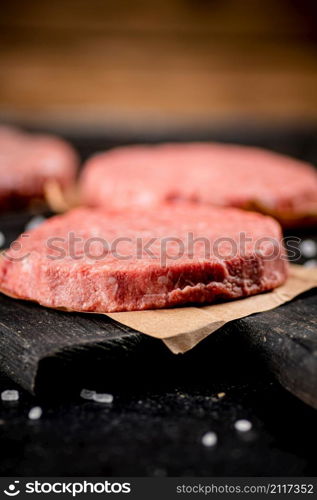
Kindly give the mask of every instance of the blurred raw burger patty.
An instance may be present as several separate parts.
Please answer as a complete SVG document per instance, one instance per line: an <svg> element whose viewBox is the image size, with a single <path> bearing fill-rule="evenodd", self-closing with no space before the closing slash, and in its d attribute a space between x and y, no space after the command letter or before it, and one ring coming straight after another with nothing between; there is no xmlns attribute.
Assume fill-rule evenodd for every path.
<svg viewBox="0 0 317 500"><path fill-rule="evenodd" d="M44 187L46 183L55 181L64 191L74 183L78 162L77 155L71 146L61 139L53 136L26 133L12 127L0 126L0 209L12 209L24 207L34 200L43 199L44 195Z"/></svg>
<svg viewBox="0 0 317 500"><path fill-rule="evenodd" d="M278 222L269 217L236 209L203 206L179 203L173 206L161 205L159 210L151 212L137 209L110 212L104 209L78 208L67 213L50 219L29 233L29 237L22 236L0 259L0 289L6 293L18 298L33 300L45 306L82 311L106 312L162 308L193 303L211 303L217 300L235 299L273 289L283 283L287 276L288 265L281 239L281 230Z"/></svg>
<svg viewBox="0 0 317 500"><path fill-rule="evenodd" d="M251 147L210 143L191 143L187 144L167 144L155 146L134 146L118 148L92 157L86 164L81 179L82 201L90 206L125 207L136 205L146 208L163 201L189 200L195 202L235 207L258 211L274 216L286 226L317 222L317 172L312 165L276 153Z"/></svg>

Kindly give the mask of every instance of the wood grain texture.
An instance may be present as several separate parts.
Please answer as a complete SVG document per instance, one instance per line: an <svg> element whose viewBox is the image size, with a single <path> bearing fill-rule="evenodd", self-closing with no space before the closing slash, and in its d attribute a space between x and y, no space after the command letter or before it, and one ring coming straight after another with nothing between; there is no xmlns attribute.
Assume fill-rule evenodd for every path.
<svg viewBox="0 0 317 500"><path fill-rule="evenodd" d="M132 353L136 343L147 342L147 337L103 316L94 316L50 310L31 303L17 301L1 295L0 300L1 319L0 324L0 364L3 370L17 382L30 392L34 391L38 382L37 377L41 362L46 359L65 355L84 354L93 348L108 349L108 355L113 357L112 350L115 346ZM284 387L306 403L317 409L317 293L313 291L277 309L230 323L218 331L218 336L238 333L251 345ZM142 355L147 356L146 348ZM83 357L83 370L86 363ZM54 379L54 372L49 376Z"/></svg>
<svg viewBox="0 0 317 500"><path fill-rule="evenodd" d="M13 300L1 295L0 300L1 317L0 322L0 365L3 370L24 388L32 392L34 391L39 364L41 360L62 354L71 350L84 350L98 345L101 349L103 344L107 344L108 348L112 347L116 344L124 343L126 349L130 342L138 341L141 335L119 324L115 324L108 318L61 312L39 307L37 305Z"/></svg>
<svg viewBox="0 0 317 500"><path fill-rule="evenodd" d="M284 387L306 403L317 408L317 292L313 291L275 310L259 314L236 322L236 326L239 332L254 349L264 360L268 368L273 372Z"/></svg>
<svg viewBox="0 0 317 500"><path fill-rule="evenodd" d="M317 120L317 48L315 42L314 18L309 9L313 9L312 2L260 1L221 1L164 0L156 3L119 1L67 1L43 2L39 0L13 0L2 7L0 25L0 112L3 117L23 118L28 123L38 119L49 122L58 116L73 123L77 121L96 123L129 122L132 128L136 123L197 122L208 118L214 121L246 118L259 121Z"/></svg>

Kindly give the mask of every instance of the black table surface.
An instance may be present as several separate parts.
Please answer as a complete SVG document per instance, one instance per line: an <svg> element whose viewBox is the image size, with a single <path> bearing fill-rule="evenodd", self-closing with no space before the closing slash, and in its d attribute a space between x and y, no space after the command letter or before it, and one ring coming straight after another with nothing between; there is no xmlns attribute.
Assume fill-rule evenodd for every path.
<svg viewBox="0 0 317 500"><path fill-rule="evenodd" d="M257 476L317 476L316 445L316 412L282 388L266 368L264 364L238 333L232 330L225 335L217 332L190 352L181 356L173 356L160 341L148 338L129 346L117 345L110 354L95 352L88 358L62 359L47 366L38 395L32 396L18 386L6 375L0 372L0 391L17 387L21 394L18 402L0 402L0 475L23 476L83 475L98 476ZM218 134L158 135L154 137L115 137L110 134L102 136L70 137L84 157L95 150L126 142L142 142L142 140L219 139L266 146L316 162L317 158L315 131L300 130L280 131L246 131L238 135L235 130ZM78 395L83 387L114 394L112 406L84 400ZM235 420L246 417L254 424L251 433L239 434L234 427ZM213 448L205 448L200 440L206 431L216 431L219 443ZM43 417L37 421L28 420L28 410L36 404L43 408ZM27 220L30 216L25 214L21 220ZM222 398L216 395L222 392L226 393ZM11 225L8 216L5 223Z"/></svg>

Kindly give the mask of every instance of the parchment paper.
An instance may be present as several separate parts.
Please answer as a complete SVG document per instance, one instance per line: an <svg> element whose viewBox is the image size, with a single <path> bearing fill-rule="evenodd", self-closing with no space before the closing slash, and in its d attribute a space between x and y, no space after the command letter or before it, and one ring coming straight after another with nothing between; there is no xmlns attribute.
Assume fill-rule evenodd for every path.
<svg viewBox="0 0 317 500"><path fill-rule="evenodd" d="M252 314L273 309L291 300L300 294L317 286L317 268L307 268L297 265L290 265L290 277L285 284L270 292L219 304L195 307L184 307L167 309L112 313L107 315L114 320L143 333L163 340L167 347L175 354L183 353L191 349L205 338L230 321L248 316Z"/></svg>

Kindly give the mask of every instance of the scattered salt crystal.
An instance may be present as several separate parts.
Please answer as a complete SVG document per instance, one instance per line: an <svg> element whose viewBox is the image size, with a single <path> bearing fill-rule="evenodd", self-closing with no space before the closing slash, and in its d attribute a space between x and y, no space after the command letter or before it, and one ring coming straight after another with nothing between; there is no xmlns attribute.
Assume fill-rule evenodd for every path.
<svg viewBox="0 0 317 500"><path fill-rule="evenodd" d="M217 395L218 398L222 398L227 394L224 392L219 392Z"/></svg>
<svg viewBox="0 0 317 500"><path fill-rule="evenodd" d="M1 400L4 401L18 401L19 399L19 392L16 390L6 390L1 393Z"/></svg>
<svg viewBox="0 0 317 500"><path fill-rule="evenodd" d="M29 411L28 418L31 420L37 420L41 418L43 412L41 407L37 406L30 409L32 410Z"/></svg>
<svg viewBox="0 0 317 500"><path fill-rule="evenodd" d="M29 222L27 223L25 227L25 231L29 231L33 229L34 229L40 225L46 220L44 216L38 215L40 216L35 216L31 218Z"/></svg>
<svg viewBox="0 0 317 500"><path fill-rule="evenodd" d="M217 434L214 432L209 431L203 435L201 440L202 444L206 447L212 447L216 445L218 440Z"/></svg>
<svg viewBox="0 0 317 500"><path fill-rule="evenodd" d="M303 240L300 244L300 249L303 256L307 258L311 258L316 256L317 254L317 244L314 240L310 239L305 239L307 240Z"/></svg>
<svg viewBox="0 0 317 500"><path fill-rule="evenodd" d="M92 400L96 402L102 403L106 403L110 404L112 403L114 398L112 394L102 393L96 393L96 391L88 390L83 388L80 394L81 398L88 400Z"/></svg>
<svg viewBox="0 0 317 500"><path fill-rule="evenodd" d="M96 395L96 392L91 390L83 389L82 389L80 393L80 397L87 400L93 400L95 395Z"/></svg>
<svg viewBox="0 0 317 500"><path fill-rule="evenodd" d="M312 268L317 267L317 260L315 259L311 259L307 261L304 264L304 266L308 268Z"/></svg>
<svg viewBox="0 0 317 500"><path fill-rule="evenodd" d="M111 394L103 393L105 394L99 393L101 394L95 393L93 397L93 400L100 403L106 403L111 404L113 401L113 395Z"/></svg>
<svg viewBox="0 0 317 500"><path fill-rule="evenodd" d="M241 420L237 420L234 425L235 429L240 432L246 432L250 431L252 427L252 424L249 420L245 419L239 419Z"/></svg>
<svg viewBox="0 0 317 500"><path fill-rule="evenodd" d="M1 231L0 234L0 247L3 247L5 243L5 237L3 233Z"/></svg>

